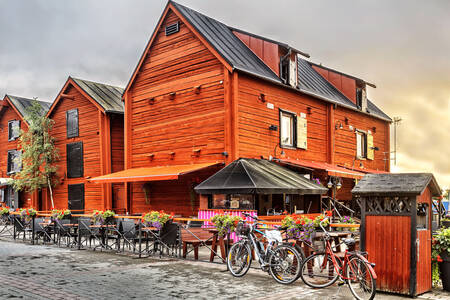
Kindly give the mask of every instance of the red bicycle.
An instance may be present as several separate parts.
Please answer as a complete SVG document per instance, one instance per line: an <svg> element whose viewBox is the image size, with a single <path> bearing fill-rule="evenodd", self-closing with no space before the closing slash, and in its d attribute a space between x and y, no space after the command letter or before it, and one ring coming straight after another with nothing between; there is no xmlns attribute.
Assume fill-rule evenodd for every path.
<svg viewBox="0 0 450 300"><path fill-rule="evenodd" d="M305 284L314 288L323 288L331 285L341 278L342 283L347 283L353 295L356 299L366 300L370 300L374 298L376 293L376 274L373 268L375 265L366 260L365 253L357 251L345 251L344 256L340 258L333 250L330 239L330 234L321 224L329 218L325 218L320 224L320 226L324 232L323 239L325 246L325 252L316 252L304 260L301 267L300 276ZM343 241L349 249L353 249L356 241L352 238L348 238Z"/></svg>

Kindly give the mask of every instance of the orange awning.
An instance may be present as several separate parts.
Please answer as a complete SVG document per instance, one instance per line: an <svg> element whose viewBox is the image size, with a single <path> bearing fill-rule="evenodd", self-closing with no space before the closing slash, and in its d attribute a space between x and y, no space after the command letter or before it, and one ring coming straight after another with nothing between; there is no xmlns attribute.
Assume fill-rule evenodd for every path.
<svg viewBox="0 0 450 300"><path fill-rule="evenodd" d="M322 170L326 171L328 175L332 176L336 176L349 178L360 179L364 177L365 173L359 171L347 169L339 166L321 162L317 162L304 160L294 159L278 159L278 161L284 164L292 165L298 167L302 167Z"/></svg>
<svg viewBox="0 0 450 300"><path fill-rule="evenodd" d="M181 175L193 172L216 165L221 163L204 163L202 164L174 165L166 166L162 166L143 168L136 168L128 169L113 173L89 179L91 182L102 183L112 183L133 182L152 181L175 180Z"/></svg>

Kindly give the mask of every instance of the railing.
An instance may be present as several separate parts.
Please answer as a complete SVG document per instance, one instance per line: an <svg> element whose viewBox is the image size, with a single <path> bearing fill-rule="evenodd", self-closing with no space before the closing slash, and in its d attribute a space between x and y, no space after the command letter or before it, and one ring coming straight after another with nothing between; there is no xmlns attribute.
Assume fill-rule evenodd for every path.
<svg viewBox="0 0 450 300"><path fill-rule="evenodd" d="M12 239L16 241L30 242L32 244L51 244L61 247L68 247L76 249L89 249L95 251L107 251L134 255L140 258L157 255L199 260L214 262L217 257L220 263L225 262L228 249L233 240L228 233L226 236L219 236L219 232L209 223L207 219L175 218L160 229L145 226L141 216L115 216L112 221L102 224L93 224L91 220L92 214L73 214L69 220L52 220L50 212L40 212L26 220L17 212L12 212L8 215L0 216L0 238ZM267 220L263 222L268 229L281 225L280 221Z"/></svg>

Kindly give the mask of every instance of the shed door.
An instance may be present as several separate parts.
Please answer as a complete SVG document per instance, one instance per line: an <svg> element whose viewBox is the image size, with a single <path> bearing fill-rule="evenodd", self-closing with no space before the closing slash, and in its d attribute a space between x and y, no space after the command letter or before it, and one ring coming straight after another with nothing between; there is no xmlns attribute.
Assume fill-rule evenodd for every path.
<svg viewBox="0 0 450 300"><path fill-rule="evenodd" d="M409 294L410 280L410 274L411 224L411 218L408 216L396 216L368 215L366 218L366 250L368 253L368 260L376 264L375 271L377 275L377 290L396 293Z"/></svg>
<svg viewBox="0 0 450 300"><path fill-rule="evenodd" d="M84 200L84 184L74 184L72 185L68 185L68 208L76 212L83 212L84 210L85 205Z"/></svg>

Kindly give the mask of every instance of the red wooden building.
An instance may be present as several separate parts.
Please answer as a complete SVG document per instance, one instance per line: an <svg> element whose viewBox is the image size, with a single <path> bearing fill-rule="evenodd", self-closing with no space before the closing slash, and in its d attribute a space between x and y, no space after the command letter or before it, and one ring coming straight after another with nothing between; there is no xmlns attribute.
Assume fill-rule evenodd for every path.
<svg viewBox="0 0 450 300"><path fill-rule="evenodd" d="M337 196L343 200L351 199L350 191L355 181L369 172L389 172L389 127L391 119L366 97L366 88L373 85L361 79L309 62L308 55L288 45L233 28L175 2L169 1L145 50L123 94L125 109L125 171L93 179L98 182L127 182L127 200L123 203L132 214L154 209L167 209L183 215L196 215L198 208L213 208L211 202L200 201L193 191L194 186L216 172L218 168L241 157L270 159L326 183L332 177L343 185ZM170 174L174 175L170 181L164 180ZM271 197L262 201L273 201ZM184 171L189 167L189 175Z"/></svg>
<svg viewBox="0 0 450 300"><path fill-rule="evenodd" d="M17 193L9 184L9 177L21 169L20 156L21 158L21 151L18 145L18 141L20 130L26 131L29 127L26 119L27 109L31 104L33 100L26 98L9 95L5 95L0 106L0 184L0 204L13 208L26 207L38 207L41 192L30 193L22 191ZM49 102L37 101L42 107L42 113L46 113L51 105Z"/></svg>
<svg viewBox="0 0 450 300"><path fill-rule="evenodd" d="M51 134L56 138L56 144L60 157L57 174L59 183L53 190L55 207L89 211L96 209L113 209L117 212L124 212L123 201L123 184L105 184L99 185L88 182L89 178L122 170L124 166L123 105L121 98L123 89L118 87L69 77L46 115L56 122ZM51 205L49 199L45 204L44 209L49 209Z"/></svg>

